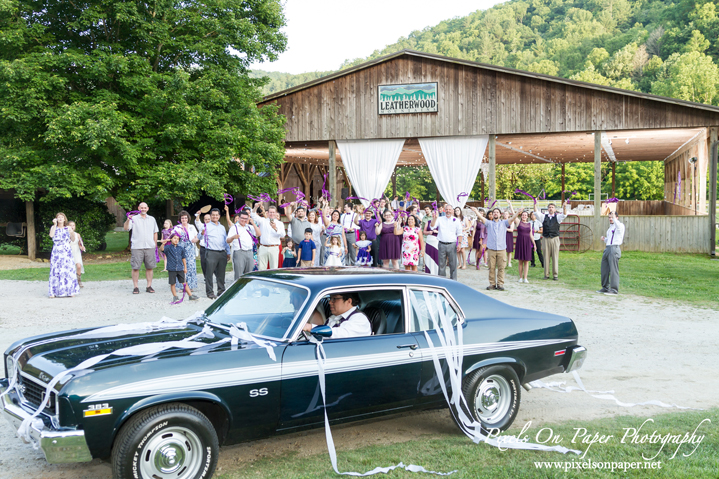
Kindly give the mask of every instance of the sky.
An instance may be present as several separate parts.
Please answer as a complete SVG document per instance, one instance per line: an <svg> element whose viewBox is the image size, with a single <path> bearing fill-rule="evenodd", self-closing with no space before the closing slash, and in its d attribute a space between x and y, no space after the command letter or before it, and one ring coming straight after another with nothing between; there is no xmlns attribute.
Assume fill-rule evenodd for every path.
<svg viewBox="0 0 719 479"><path fill-rule="evenodd" d="M275 62L252 64L252 69L290 73L294 74L315 71L337 70L344 60L365 57L375 51L395 42L401 37L405 37L413 31L436 25L440 21L486 9L501 2L497 0L361 0L357 1L337 0L285 0L284 7L287 26L283 29L288 38L288 48Z"/></svg>

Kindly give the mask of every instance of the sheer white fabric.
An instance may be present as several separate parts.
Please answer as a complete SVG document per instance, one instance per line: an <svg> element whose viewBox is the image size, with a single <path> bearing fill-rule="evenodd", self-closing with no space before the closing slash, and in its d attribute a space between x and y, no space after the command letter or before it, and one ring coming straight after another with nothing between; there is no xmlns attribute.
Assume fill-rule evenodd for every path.
<svg viewBox="0 0 719 479"><path fill-rule="evenodd" d="M360 200L366 208L372 199L379 198L383 193L390 179L399 157L405 140L338 140L337 145L340 151L342 162L355 192L354 196L365 198L365 200Z"/></svg>
<svg viewBox="0 0 719 479"><path fill-rule="evenodd" d="M489 135L474 136L433 138L420 138L419 140L423 154L437 187L445 202L453 206L464 207L469 196L459 196L463 193L470 193L473 185L477 177L484 153L488 143Z"/></svg>

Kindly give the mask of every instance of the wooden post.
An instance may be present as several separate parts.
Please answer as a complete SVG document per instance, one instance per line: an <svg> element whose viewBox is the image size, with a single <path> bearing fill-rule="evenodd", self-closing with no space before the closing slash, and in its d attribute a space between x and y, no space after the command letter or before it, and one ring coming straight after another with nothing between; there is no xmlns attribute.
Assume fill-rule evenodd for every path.
<svg viewBox="0 0 719 479"><path fill-rule="evenodd" d="M496 200L496 137L492 133L489 137L488 149L489 169L489 196L490 204Z"/></svg>
<svg viewBox="0 0 719 479"><path fill-rule="evenodd" d="M718 152L719 141L717 129L713 127L710 132L710 145L709 172L710 176L709 191L709 199L708 212L710 232L710 253L712 257L716 257L716 225L717 189L717 184Z"/></svg>
<svg viewBox="0 0 719 479"><path fill-rule="evenodd" d="M594 244L595 249L598 249L600 244L601 231L601 150L602 152L601 140L602 132L598 131L594 133L594 226Z"/></svg>
<svg viewBox="0 0 719 479"><path fill-rule="evenodd" d="M616 181L616 163L615 161L611 163L612 165L612 195L610 196L615 197L616 195L615 191Z"/></svg>
<svg viewBox="0 0 719 479"><path fill-rule="evenodd" d="M170 219L172 222L173 210L173 201L171 200L166 200L166 219Z"/></svg>
<svg viewBox="0 0 719 479"><path fill-rule="evenodd" d="M328 183L328 191L331 197L331 201L337 202L336 187L337 178L336 167L336 144L334 140L329 140L329 160Z"/></svg>
<svg viewBox="0 0 719 479"><path fill-rule="evenodd" d="M396 180L396 174L397 168L396 165L391 176L392 188L392 198L393 200L396 195L397 197Z"/></svg>
<svg viewBox="0 0 719 479"><path fill-rule="evenodd" d="M564 204L565 200L565 163L562 163L561 168L561 191L562 189L561 196L561 203Z"/></svg>
<svg viewBox="0 0 719 479"><path fill-rule="evenodd" d="M481 191L480 206L484 208L485 206L485 199L484 201L485 195L485 180L484 175L482 171L480 171Z"/></svg>
<svg viewBox="0 0 719 479"><path fill-rule="evenodd" d="M26 209L27 236L28 254L28 259L32 260L36 260L36 254L37 250L36 245L36 234L34 212L34 201L25 201Z"/></svg>

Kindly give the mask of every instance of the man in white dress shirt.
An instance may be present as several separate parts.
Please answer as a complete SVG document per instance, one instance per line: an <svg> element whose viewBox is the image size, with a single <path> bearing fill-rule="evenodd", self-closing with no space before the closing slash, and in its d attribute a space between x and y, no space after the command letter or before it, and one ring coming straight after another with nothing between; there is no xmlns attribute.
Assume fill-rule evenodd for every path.
<svg viewBox="0 0 719 479"><path fill-rule="evenodd" d="M616 213L609 211L608 216L610 225L607 231L607 235L600 237L606 244L601 263L601 276L602 288L596 292L603 293L607 295L618 295L619 281L618 262L621 257L621 247L625 231L625 226L620 222Z"/></svg>
<svg viewBox="0 0 719 479"><path fill-rule="evenodd" d="M260 230L250 216L247 210L240 211L238 222L230 227L228 233L227 242L231 245L232 253L234 276L235 281L244 274L251 272L254 266L253 245L254 240L251 236L260 237Z"/></svg>
<svg viewBox="0 0 719 479"><path fill-rule="evenodd" d="M457 280L457 254L461 248L461 244L457 239L463 235L462 224L454 215L454 208L448 204L444 205L445 216L433 219L430 225L430 229L438 231L437 239L439 243L438 252L438 257L439 267L438 276L446 277L446 266L449 262L450 276L451 280Z"/></svg>
<svg viewBox="0 0 719 479"><path fill-rule="evenodd" d="M356 253L353 246L356 244L356 230L359 229L358 224L360 217L357 213L353 211L353 206L351 202L346 202L344 206L344 212L340 218L340 223L343 227L347 244L346 246L349 253L345 255L344 262L346 266L354 266Z"/></svg>
<svg viewBox="0 0 719 479"><path fill-rule="evenodd" d="M366 315L357 309L359 302L359 296L355 293L339 293L330 295L329 303L331 315L328 319L326 325L332 327L332 339L364 336L368 336L372 334L371 325ZM315 325L308 321L303 327L303 331L310 331Z"/></svg>
<svg viewBox="0 0 719 479"><path fill-rule="evenodd" d="M268 262L271 270L279 266L280 243L285 235L285 230L284 225L279 219L279 215L276 206L272 205L267 209L268 218L262 218L255 212L261 203L255 203L251 217L259 227L260 233L260 245L258 253L258 270L264 270L268 269Z"/></svg>
<svg viewBox="0 0 719 479"><path fill-rule="evenodd" d="M567 216L567 204L563 203L563 213L558 213L554 203L549 203L547 215L539 211L536 201L534 207L535 215L538 221L542 223L542 248L544 252L545 259L544 264L544 279L549 279L550 267L552 271L553 280L558 280L558 258L560 247L560 225Z"/></svg>

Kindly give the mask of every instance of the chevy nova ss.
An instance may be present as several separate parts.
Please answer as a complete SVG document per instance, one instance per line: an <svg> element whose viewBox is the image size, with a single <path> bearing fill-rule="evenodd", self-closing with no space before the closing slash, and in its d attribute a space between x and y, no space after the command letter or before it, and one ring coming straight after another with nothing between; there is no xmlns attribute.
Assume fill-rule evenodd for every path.
<svg viewBox="0 0 719 479"><path fill-rule="evenodd" d="M203 313L187 321L76 330L37 336L15 343L4 353L6 379L0 380L0 409L15 429L24 426L22 437L40 447L50 463L89 461L93 458L111 458L115 478L197 478L212 476L220 446L324 425L324 407L318 384L316 346L301 329L313 314L329 317L328 295L344 292L358 293L360 310L370 319L372 336L331 339L331 328L319 325L312 337L321 339L326 355L326 408L332 424L418 409L447 406L431 355L440 342L434 323L438 309L463 334L462 389L473 418L487 428L507 429L517 415L523 383L579 368L587 351L577 344L577 329L570 318L508 306L457 282L423 274L357 268L264 270L243 276Z"/></svg>

